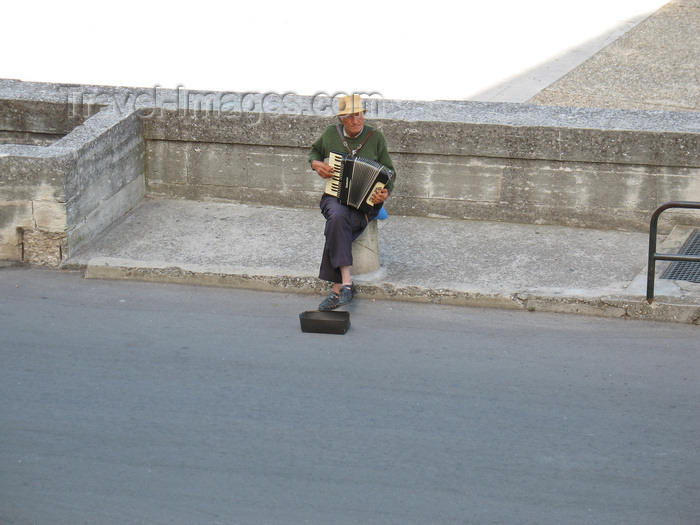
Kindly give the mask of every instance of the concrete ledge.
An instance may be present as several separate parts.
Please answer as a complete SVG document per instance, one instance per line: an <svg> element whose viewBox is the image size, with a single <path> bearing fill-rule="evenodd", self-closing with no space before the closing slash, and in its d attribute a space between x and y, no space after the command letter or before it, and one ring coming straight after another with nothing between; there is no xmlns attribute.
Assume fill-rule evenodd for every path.
<svg viewBox="0 0 700 525"><path fill-rule="evenodd" d="M289 291L320 294L327 291L328 285L314 277L302 274L281 276L272 271L266 273L254 268L236 268L208 265L184 264L176 265L168 262L144 261L122 258L98 257L89 260L84 268L86 279L123 279L208 286L235 287L265 291ZM68 265L68 269L82 268L81 264L76 266Z"/></svg>
<svg viewBox="0 0 700 525"><path fill-rule="evenodd" d="M700 305L691 300L686 301L676 297L658 297L656 302L649 305L643 296L615 297L591 297L560 294L556 293L551 295L525 292L510 294L495 292L469 292L446 289L432 289L415 286L397 286L386 283L357 285L357 299L369 299L394 300L475 307L519 309L534 312L542 312L600 316L604 317L691 324L700 324ZM311 294L322 294L327 292L327 284L307 275L283 276L231 268L193 265L175 265L165 262L161 263L102 257L89 260L84 277L94 279L122 279L193 285L233 287L265 291L293 292Z"/></svg>
<svg viewBox="0 0 700 525"><path fill-rule="evenodd" d="M494 307L694 323L700 303L700 284L663 280L657 283L657 298L651 306L644 301L648 234L542 226L397 216L392 213L389 220L380 222L378 230L382 249L382 267L370 280L354 274L360 300L384 299L451 304L478 307ZM84 269L88 278L127 279L315 294L314 302L327 294L329 285L317 278L319 260L323 247L323 218L318 210L276 208L228 203L204 203L147 199L96 241L63 264L66 269ZM690 229L677 228L658 248L664 251L683 241Z"/></svg>

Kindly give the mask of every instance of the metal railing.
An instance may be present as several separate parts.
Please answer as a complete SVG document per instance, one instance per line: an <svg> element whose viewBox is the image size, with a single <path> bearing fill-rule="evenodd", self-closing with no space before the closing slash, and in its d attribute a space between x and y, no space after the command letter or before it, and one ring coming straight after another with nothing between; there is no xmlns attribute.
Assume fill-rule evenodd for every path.
<svg viewBox="0 0 700 525"><path fill-rule="evenodd" d="M647 292L646 299L651 304L654 297L654 290L656 266L656 261L660 260L690 262L696 262L700 263L700 256L656 253L658 222L659 217L662 212L670 208L700 209L700 202L675 201L666 203L658 207L652 215L650 224L649 241L649 250L647 276Z"/></svg>

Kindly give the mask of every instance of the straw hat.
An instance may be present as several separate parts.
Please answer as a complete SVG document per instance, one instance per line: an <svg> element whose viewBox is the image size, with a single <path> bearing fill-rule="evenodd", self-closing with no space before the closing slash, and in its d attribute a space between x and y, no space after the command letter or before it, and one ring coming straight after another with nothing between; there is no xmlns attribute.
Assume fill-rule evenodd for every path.
<svg viewBox="0 0 700 525"><path fill-rule="evenodd" d="M363 108L361 96L356 94L351 96L343 96L339 98L339 111L337 115L335 115L339 117L362 112L367 111Z"/></svg>

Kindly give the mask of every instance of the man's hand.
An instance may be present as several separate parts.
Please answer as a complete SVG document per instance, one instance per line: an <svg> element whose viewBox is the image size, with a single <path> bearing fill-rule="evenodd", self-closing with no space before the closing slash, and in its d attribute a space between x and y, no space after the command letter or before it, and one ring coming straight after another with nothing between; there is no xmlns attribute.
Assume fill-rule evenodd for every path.
<svg viewBox="0 0 700 525"><path fill-rule="evenodd" d="M322 161L314 160L311 165L312 169L317 172L317 173L321 178L325 179L333 176L333 171L330 165Z"/></svg>
<svg viewBox="0 0 700 525"><path fill-rule="evenodd" d="M378 204L383 202L388 198L389 194L388 190L385 188L380 189L374 192L371 198L371 200L374 204Z"/></svg>

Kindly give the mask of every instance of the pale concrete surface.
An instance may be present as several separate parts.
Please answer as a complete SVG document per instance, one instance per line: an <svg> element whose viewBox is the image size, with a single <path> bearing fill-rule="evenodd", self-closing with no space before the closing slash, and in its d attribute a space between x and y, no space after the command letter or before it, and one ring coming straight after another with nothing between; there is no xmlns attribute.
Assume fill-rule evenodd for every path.
<svg viewBox="0 0 700 525"><path fill-rule="evenodd" d="M509 102L524 103L555 82L608 46L648 17L648 14L631 17L623 21L603 34L591 36L590 40L572 49L566 50L551 60L527 70L467 98L468 100L494 102Z"/></svg>
<svg viewBox="0 0 700 525"><path fill-rule="evenodd" d="M700 316L700 284L656 280L656 299L651 306L645 301L648 234L619 231L604 231L553 226L393 216L389 204L389 219L379 223L380 270L370 275L354 277L358 286L358 301L376 298L477 306L486 306L697 323ZM323 218L318 210L256 206L231 203L147 199L98 240L68 260L64 267L85 269L87 278L132 279L316 293L319 298L309 298L309 309L314 309L329 287L316 278L323 244ZM657 263L658 276L666 265Z"/></svg>
<svg viewBox="0 0 700 525"><path fill-rule="evenodd" d="M569 73L531 98L528 102L545 105L632 109L658 109L670 111L700 111L700 84L698 75L700 71L700 0L673 0Z"/></svg>

